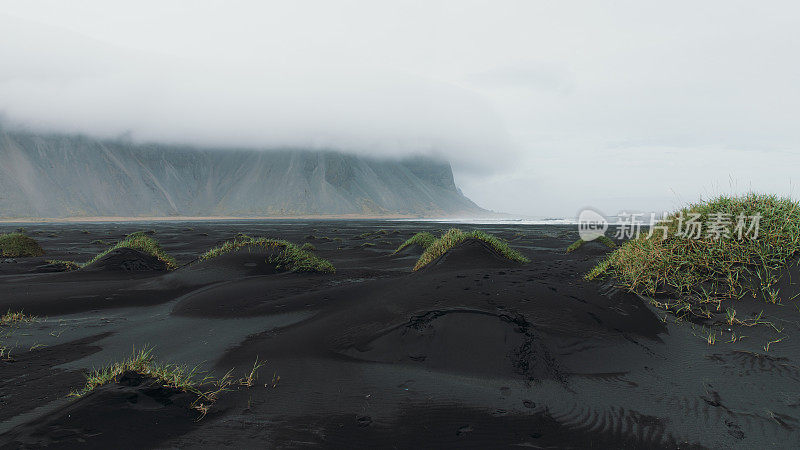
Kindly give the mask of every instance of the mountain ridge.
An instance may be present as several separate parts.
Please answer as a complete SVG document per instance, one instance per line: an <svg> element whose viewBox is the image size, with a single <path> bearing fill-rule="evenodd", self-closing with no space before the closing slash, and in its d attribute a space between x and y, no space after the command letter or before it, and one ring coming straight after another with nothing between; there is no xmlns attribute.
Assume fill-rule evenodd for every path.
<svg viewBox="0 0 800 450"><path fill-rule="evenodd" d="M328 150L283 149L263 150L198 148L185 145L141 144L123 140L101 140L82 135L46 134L17 131L0 131L0 218L46 217L51 218L92 217L210 217L389 216L431 217L484 215L488 213L464 196L455 184L449 163L425 157L413 157L400 160L384 160Z"/></svg>

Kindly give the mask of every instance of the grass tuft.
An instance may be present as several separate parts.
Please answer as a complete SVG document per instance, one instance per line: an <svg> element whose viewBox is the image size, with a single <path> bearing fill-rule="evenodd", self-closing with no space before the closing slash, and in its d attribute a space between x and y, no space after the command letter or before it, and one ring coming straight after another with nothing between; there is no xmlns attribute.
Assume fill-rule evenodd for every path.
<svg viewBox="0 0 800 450"><path fill-rule="evenodd" d="M375 237L382 236L386 236L390 234L398 234L397 233L397 231L392 231L391 233L387 230L383 229L380 229L376 231L370 231L366 232L354 237L353 239L364 239L375 236Z"/></svg>
<svg viewBox="0 0 800 450"><path fill-rule="evenodd" d="M421 232L417 233L397 247L397 249L392 253L395 254L399 252L405 248L412 245L417 245L422 246L423 250L427 250L436 240L436 237L432 234L428 232Z"/></svg>
<svg viewBox="0 0 800 450"><path fill-rule="evenodd" d="M205 376L201 377L198 367L191 368L185 365L167 364L157 362L152 354L153 348L148 347L138 351L134 350L131 356L125 359L94 370L86 375L86 383L83 388L70 394L75 397L82 397L103 385L116 382L123 373L132 372L152 378L165 387L195 394L198 398L191 404L191 408L197 410L201 414L198 420L202 419L218 399L221 393L229 390L232 385L236 384L249 387L254 386L258 371L264 364L257 359L251 371L238 381L233 379L230 371L220 378L216 378Z"/></svg>
<svg viewBox="0 0 800 450"><path fill-rule="evenodd" d="M16 324L21 323L30 323L36 320L36 316L26 315L20 311L16 312L9 310L4 314L0 316L0 326L7 326Z"/></svg>
<svg viewBox="0 0 800 450"><path fill-rule="evenodd" d="M171 364L163 364L156 362L152 354L153 348L149 347L138 351L134 351L132 355L125 359L94 370L86 375L86 384L82 389L71 393L72 396L81 397L92 391L97 387L117 381L120 375L129 371L154 378L165 386L201 395L199 388L200 382L197 378L197 370L182 366Z"/></svg>
<svg viewBox="0 0 800 450"><path fill-rule="evenodd" d="M609 248L616 248L616 245L613 240L604 235L600 235L596 240L598 242L604 245ZM582 246L588 242L581 239L579 239L576 241L567 248L566 253L570 253L582 247Z"/></svg>
<svg viewBox="0 0 800 450"><path fill-rule="evenodd" d="M76 270L81 268L82 264L74 261L60 260L46 260L45 263L53 265L59 265L63 266L68 271Z"/></svg>
<svg viewBox="0 0 800 450"><path fill-rule="evenodd" d="M655 231L649 238L646 233L623 244L585 276L589 280L606 277L613 278L630 291L646 295L677 294L681 300L681 307L702 316L711 316L705 305L711 303L719 308L722 300L751 296L756 299L759 295L774 303L780 302L780 294L775 287L780 276L800 253L800 204L790 199L769 195L749 194L741 197L724 196L690 205L668 216L658 225L666 227L666 233L662 230ZM679 217L681 213L684 218L692 214L700 214L699 221L705 225L698 240L678 235ZM734 232L738 217L748 217L760 214L759 232L756 240L744 235L742 239ZM718 238L706 235L705 224L713 222L716 214L724 214L731 218L731 235Z"/></svg>
<svg viewBox="0 0 800 450"><path fill-rule="evenodd" d="M127 236L122 240L95 256L88 262L81 264L81 268L92 264L113 251L122 248L128 248L140 251L156 258L165 263L167 269L170 270L177 268L177 261L171 256L166 253L155 239L149 236L147 232L136 232Z"/></svg>
<svg viewBox="0 0 800 450"><path fill-rule="evenodd" d="M250 372L246 374L243 378L240 379L238 383L243 386L250 387L254 386L255 382L258 378L258 370L265 365L263 362L259 363L258 357L256 357L256 360Z"/></svg>
<svg viewBox="0 0 800 450"><path fill-rule="evenodd" d="M34 257L44 255L44 251L38 243L33 239L20 232L14 232L16 233L0 234L0 255L4 257L16 258L17 257Z"/></svg>
<svg viewBox="0 0 800 450"><path fill-rule="evenodd" d="M275 264L276 268L297 272L335 273L335 268L331 263L288 241L266 238L255 238L241 234L234 239L225 242L221 245L207 251L198 258L201 262L224 254L239 251L245 248L261 248L272 253L267 260L270 264Z"/></svg>
<svg viewBox="0 0 800 450"><path fill-rule="evenodd" d="M454 228L447 231L427 247L412 270L418 270L443 255L449 250L469 239L476 239L484 242L503 256L513 261L523 264L530 262L530 260L516 250L511 249L507 242L497 237L478 230L467 232Z"/></svg>

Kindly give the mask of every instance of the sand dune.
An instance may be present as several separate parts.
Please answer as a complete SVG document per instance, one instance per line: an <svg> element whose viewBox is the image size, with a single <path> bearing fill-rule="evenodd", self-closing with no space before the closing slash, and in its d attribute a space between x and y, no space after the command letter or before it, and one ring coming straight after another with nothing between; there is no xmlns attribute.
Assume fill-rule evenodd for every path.
<svg viewBox="0 0 800 450"><path fill-rule="evenodd" d="M39 274L45 258L86 260L112 242L141 227L137 224L29 225L27 232L41 243L48 255L0 264L0 310L23 310L41 320L8 329L2 344L12 348L12 361L0 361L0 443L7 446L197 447L201 446L270 447L464 447L671 448L790 447L800 440L800 367L796 337L800 313L795 307L742 301L742 315L763 311L790 337L764 348L774 337L770 327L743 328L746 339L708 344L702 325L671 320L637 296L581 278L604 253L598 246L566 254L564 249L578 237L571 227L515 225L487 227L532 260L527 265L508 261L479 242L468 241L417 272L411 270L422 249L411 246L394 255L394 248L418 231L449 227L445 224L323 221L292 222L234 221L148 224L166 251L178 258L179 269L168 272L157 269L133 252L113 253L93 270ZM203 367L218 378L230 370L239 378L258 360L265 363L254 386L231 386L200 421L188 395L130 374L77 400L64 397L82 386L84 371L120 359L149 343L160 360ZM336 274L294 273L272 267L263 252L243 251L200 262L198 255L239 233L313 243L317 254L336 265Z"/></svg>

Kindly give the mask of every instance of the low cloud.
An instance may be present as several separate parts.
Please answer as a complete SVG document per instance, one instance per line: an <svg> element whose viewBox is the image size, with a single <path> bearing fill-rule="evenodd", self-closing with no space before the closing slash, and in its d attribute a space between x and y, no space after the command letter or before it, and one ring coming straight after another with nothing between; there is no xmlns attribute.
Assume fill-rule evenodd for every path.
<svg viewBox="0 0 800 450"><path fill-rule="evenodd" d="M112 138L124 135L136 141L154 141L226 148L301 148L332 149L381 157L425 154L447 158L465 170L495 168L504 161L503 152L508 146L503 125L482 97L454 85L365 64L322 62L295 55L292 59L258 62L202 61L149 54L115 47L71 32L6 16L0 16L0 59L8 69L0 73L0 109L7 124L45 131L74 132ZM496 154L489 164L484 156L489 149Z"/></svg>
<svg viewBox="0 0 800 450"><path fill-rule="evenodd" d="M732 191L730 180L756 190L784 194L795 176L800 140L795 114L800 106L799 13L797 2L780 0L755 3L728 0L653 2L623 0L610 6L596 1L536 2L522 0L451 2L445 0L369 2L355 0L268 2L202 0L188 4L141 0L135 8L96 0L33 0L4 7L11 15L0 19L0 110L6 119L26 126L115 137L127 133L135 140L153 140L215 146L330 148L385 157L423 153L444 157L453 163L455 179L467 196L491 209L538 216L570 216L589 203L606 210L667 208L684 201L693 201L718 187Z"/></svg>

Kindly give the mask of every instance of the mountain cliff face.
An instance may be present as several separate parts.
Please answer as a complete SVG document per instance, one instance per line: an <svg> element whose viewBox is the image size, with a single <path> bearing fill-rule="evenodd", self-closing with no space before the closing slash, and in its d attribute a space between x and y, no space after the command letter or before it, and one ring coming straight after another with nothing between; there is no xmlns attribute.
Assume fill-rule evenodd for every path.
<svg viewBox="0 0 800 450"><path fill-rule="evenodd" d="M35 134L22 132L0 132L0 217L173 216L254 216L357 215L471 216L485 212L464 196L455 185L449 163L418 158L397 161L380 160L327 151L278 150L274 151L196 149L190 147L97 140L84 136Z"/></svg>

